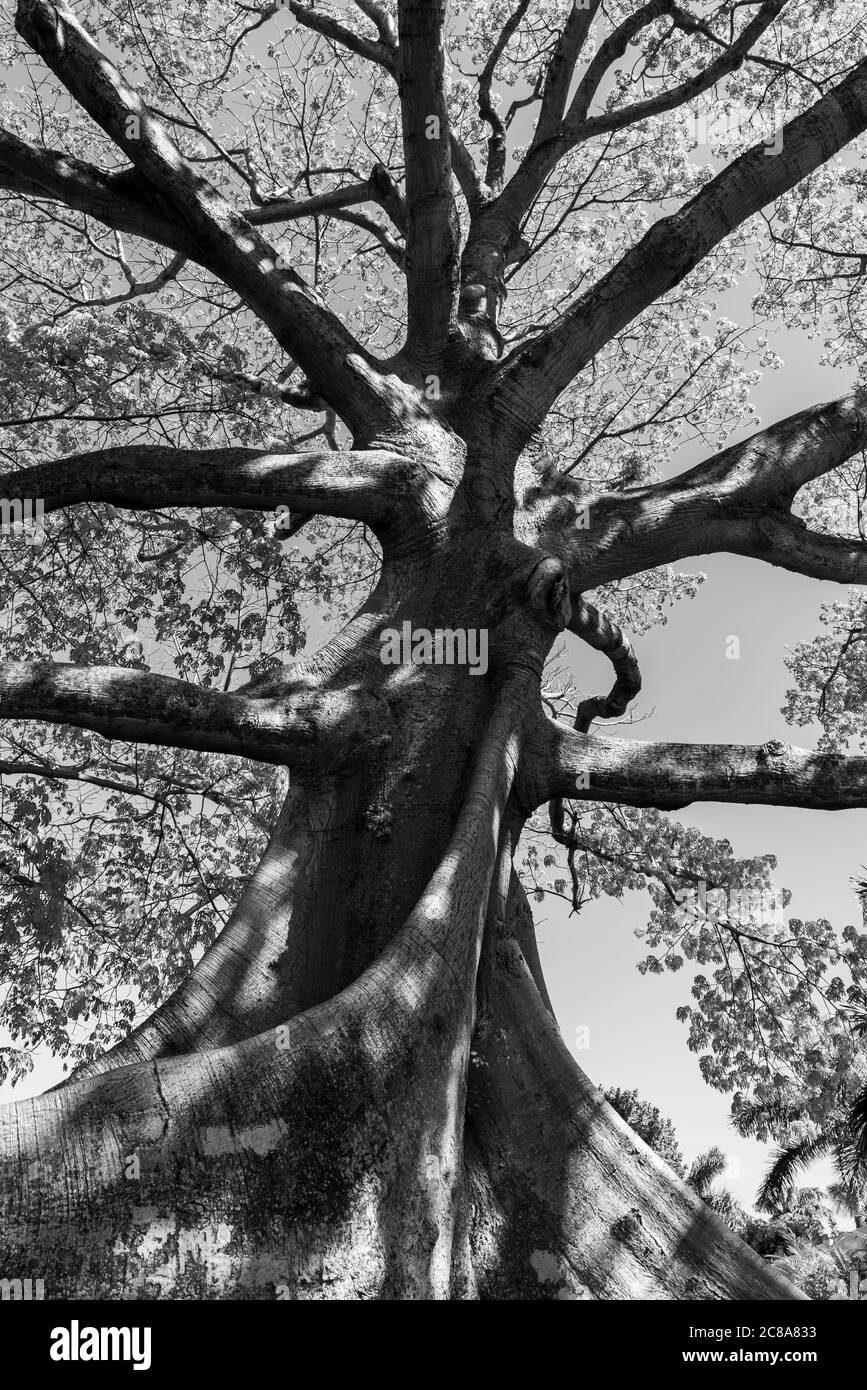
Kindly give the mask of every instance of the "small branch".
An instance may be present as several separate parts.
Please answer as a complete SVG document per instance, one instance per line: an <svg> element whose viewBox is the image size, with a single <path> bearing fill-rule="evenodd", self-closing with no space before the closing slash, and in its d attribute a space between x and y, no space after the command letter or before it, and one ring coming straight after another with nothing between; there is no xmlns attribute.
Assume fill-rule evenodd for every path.
<svg viewBox="0 0 867 1390"><path fill-rule="evenodd" d="M615 672L615 683L607 696L591 697L579 702L573 727L580 733L586 733L596 718L610 719L621 716L641 689L641 673L631 644L618 626L591 604L579 597L578 602L572 606L572 613L567 627L595 650L608 655ZM549 804L550 821L555 837L563 834L564 812L562 800L556 799Z"/></svg>
<svg viewBox="0 0 867 1390"><path fill-rule="evenodd" d="M176 278L189 258L178 252L164 269L147 281L137 281L126 260L119 234L116 234L118 247L117 259L129 287L125 292L88 301L87 307L107 307L158 292Z"/></svg>
<svg viewBox="0 0 867 1390"><path fill-rule="evenodd" d="M488 155L485 179L492 192L497 192L502 185L506 164L506 127L492 102L491 89L497 65L530 6L531 0L520 0L515 9L505 22L486 62L479 76L478 105L480 117L490 126L492 133L488 143Z"/></svg>

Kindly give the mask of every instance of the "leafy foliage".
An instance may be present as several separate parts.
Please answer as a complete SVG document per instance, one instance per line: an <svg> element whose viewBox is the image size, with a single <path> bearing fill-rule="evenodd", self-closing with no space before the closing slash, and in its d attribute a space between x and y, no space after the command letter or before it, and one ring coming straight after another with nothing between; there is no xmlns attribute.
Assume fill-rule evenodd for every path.
<svg viewBox="0 0 867 1390"><path fill-rule="evenodd" d="M672 1121L661 1114L658 1108L641 1098L637 1090L627 1090L616 1087L606 1089L604 1093L606 1099L631 1128L680 1176L685 1176L686 1168L683 1156L678 1144Z"/></svg>

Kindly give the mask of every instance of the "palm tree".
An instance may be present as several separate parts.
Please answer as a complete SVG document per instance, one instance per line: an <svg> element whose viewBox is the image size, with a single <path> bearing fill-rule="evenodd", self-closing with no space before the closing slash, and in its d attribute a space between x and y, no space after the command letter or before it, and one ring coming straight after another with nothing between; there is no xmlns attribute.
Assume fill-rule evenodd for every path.
<svg viewBox="0 0 867 1390"><path fill-rule="evenodd" d="M716 1215L735 1231L746 1221L746 1213L728 1189L713 1186L727 1169L727 1156L715 1145L694 1159L685 1179L686 1183Z"/></svg>
<svg viewBox="0 0 867 1390"><path fill-rule="evenodd" d="M857 1163L862 1174L867 1172L867 1084L855 1097L848 1116L848 1127ZM851 991L851 1005L853 1012L853 1030L860 1039L867 1039L867 995L863 990ZM867 879L856 879L856 892L861 901L863 919L867 926Z"/></svg>
<svg viewBox="0 0 867 1390"><path fill-rule="evenodd" d="M852 1219L859 1230L867 1229L867 1181L862 1181L861 1186L853 1190L852 1183L844 1182L835 1182L828 1185L827 1193L834 1206Z"/></svg>
<svg viewBox="0 0 867 1390"><path fill-rule="evenodd" d="M822 1158L831 1158L839 1179L827 1190L835 1204L854 1218L859 1226L867 1217L867 1163L859 1154L850 1126L850 1119L841 1117L820 1128L816 1134L793 1144L777 1148L758 1193L756 1204L758 1210L772 1214L790 1210L794 1194L801 1190L796 1187L795 1177L812 1163Z"/></svg>
<svg viewBox="0 0 867 1390"><path fill-rule="evenodd" d="M866 1085L856 1097L851 1109L848 1119L849 1127L855 1151L859 1164L862 1168L867 1169L867 1087Z"/></svg>

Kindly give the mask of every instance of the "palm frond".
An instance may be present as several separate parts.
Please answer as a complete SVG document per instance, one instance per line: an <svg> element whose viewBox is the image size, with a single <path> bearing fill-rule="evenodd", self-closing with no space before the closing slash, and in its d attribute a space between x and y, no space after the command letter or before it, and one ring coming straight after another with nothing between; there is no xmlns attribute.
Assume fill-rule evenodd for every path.
<svg viewBox="0 0 867 1390"><path fill-rule="evenodd" d="M856 1097L849 1114L848 1123L859 1165L867 1166L867 1085Z"/></svg>
<svg viewBox="0 0 867 1390"><path fill-rule="evenodd" d="M794 1192L796 1175L814 1160L827 1154L834 1146L833 1136L825 1131L818 1135L794 1145L777 1149L757 1195L756 1206L759 1211L772 1212L781 1210Z"/></svg>
<svg viewBox="0 0 867 1390"><path fill-rule="evenodd" d="M697 1156L690 1168L685 1182L700 1196L704 1197L708 1192L713 1182L725 1173L727 1165L727 1157L718 1147L714 1146Z"/></svg>

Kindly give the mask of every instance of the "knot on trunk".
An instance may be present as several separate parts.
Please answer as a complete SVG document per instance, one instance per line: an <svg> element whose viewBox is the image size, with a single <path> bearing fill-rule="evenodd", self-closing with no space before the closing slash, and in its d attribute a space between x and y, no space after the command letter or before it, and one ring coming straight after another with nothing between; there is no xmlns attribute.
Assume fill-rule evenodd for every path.
<svg viewBox="0 0 867 1390"><path fill-rule="evenodd" d="M528 590L532 608L546 623L562 631L569 623L572 611L570 599L568 574L563 562L553 557L548 557L535 566L529 577Z"/></svg>
<svg viewBox="0 0 867 1390"><path fill-rule="evenodd" d="M459 322L462 333L476 355L488 360L497 360L503 353L503 339L498 327L499 309L504 293L500 283L489 286L475 282L464 285L460 293L459 308Z"/></svg>

